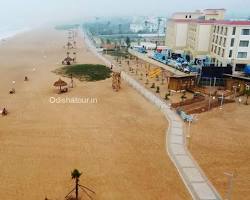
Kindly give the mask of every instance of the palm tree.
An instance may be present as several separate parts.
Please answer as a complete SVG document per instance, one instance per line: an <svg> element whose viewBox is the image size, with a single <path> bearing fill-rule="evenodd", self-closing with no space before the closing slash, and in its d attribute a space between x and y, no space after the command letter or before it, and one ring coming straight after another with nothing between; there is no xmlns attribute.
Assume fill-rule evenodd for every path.
<svg viewBox="0 0 250 200"><path fill-rule="evenodd" d="M78 200L78 193L79 179L82 174L82 173L78 171L80 170L75 169L71 172L71 176L73 180L74 178L75 182L75 188L76 200Z"/></svg>

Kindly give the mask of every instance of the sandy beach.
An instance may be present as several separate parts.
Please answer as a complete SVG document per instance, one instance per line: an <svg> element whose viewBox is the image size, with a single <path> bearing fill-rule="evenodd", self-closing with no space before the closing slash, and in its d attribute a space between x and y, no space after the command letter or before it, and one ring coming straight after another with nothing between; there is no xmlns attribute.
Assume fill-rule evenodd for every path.
<svg viewBox="0 0 250 200"><path fill-rule="evenodd" d="M192 154L213 184L218 190L223 198L225 198L228 190L228 177L223 173L234 173L232 195L232 199L243 199L245 200L250 199L249 192L250 194L250 144L250 126L249 122L250 114L250 107L245 105L229 104L224 106L222 110L216 109L198 116L198 120L191 128L191 142L189 146Z"/></svg>
<svg viewBox="0 0 250 200"><path fill-rule="evenodd" d="M113 92L111 85L111 79L97 82L76 82L76 87L66 94L58 95L52 84L60 77L50 71L59 67L62 60L65 56L65 50L62 46L66 44L67 32L50 29L42 29L20 34L0 44L0 58L1 62L0 71L1 76L0 83L0 107L6 107L10 114L5 117L0 117L0 199L11 200L44 199L46 195L50 200L63 199L73 186L70 173L75 167L84 173L81 178L81 184L88 186L96 192L94 199L109 200L121 200L125 199L148 200L162 199L181 200L191 199L175 168L167 156L165 144L165 131L168 125L162 114L157 109L124 83L120 92ZM49 102L50 97L60 97L95 98L99 101L95 104L53 104ZM85 46L82 39L78 37L78 61L82 63L101 63ZM13 86L17 93L9 96L8 92ZM30 81L24 82L24 76L29 76Z"/></svg>

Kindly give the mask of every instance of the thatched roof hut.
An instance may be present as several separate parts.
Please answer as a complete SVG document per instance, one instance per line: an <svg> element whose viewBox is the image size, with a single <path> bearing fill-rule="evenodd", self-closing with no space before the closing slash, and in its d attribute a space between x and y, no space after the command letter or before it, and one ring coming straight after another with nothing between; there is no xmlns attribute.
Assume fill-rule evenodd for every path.
<svg viewBox="0 0 250 200"><path fill-rule="evenodd" d="M68 85L67 84L65 81L61 80L61 78L59 78L59 80L54 83L55 88L56 87L59 87L60 92L61 90L61 88Z"/></svg>

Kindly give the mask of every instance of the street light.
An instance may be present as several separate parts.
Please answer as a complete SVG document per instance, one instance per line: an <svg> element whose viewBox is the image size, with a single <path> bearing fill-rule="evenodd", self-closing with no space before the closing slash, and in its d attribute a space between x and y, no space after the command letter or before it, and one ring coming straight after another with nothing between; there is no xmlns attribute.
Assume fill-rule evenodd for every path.
<svg viewBox="0 0 250 200"><path fill-rule="evenodd" d="M225 171L224 176L225 174L228 178L228 187L227 191L226 198L225 200L231 200L233 185L233 183L234 173L226 173Z"/></svg>
<svg viewBox="0 0 250 200"><path fill-rule="evenodd" d="M237 86L233 86L234 92L234 99L235 101L236 97Z"/></svg>
<svg viewBox="0 0 250 200"><path fill-rule="evenodd" d="M222 109L223 102L224 98L224 92L222 92L221 101L220 109Z"/></svg>

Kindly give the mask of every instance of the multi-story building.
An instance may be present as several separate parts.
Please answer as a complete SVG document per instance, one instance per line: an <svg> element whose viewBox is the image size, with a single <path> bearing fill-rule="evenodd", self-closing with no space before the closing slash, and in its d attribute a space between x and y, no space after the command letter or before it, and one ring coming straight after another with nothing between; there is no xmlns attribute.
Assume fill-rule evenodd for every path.
<svg viewBox="0 0 250 200"><path fill-rule="evenodd" d="M213 63L217 66L223 66L232 65L235 71L241 71L245 66L245 65L250 63L250 21L228 21L224 19L225 9L207 9L202 12L198 11L193 13L188 12L184 13L175 13L172 18L168 20L167 27L166 42L166 46L170 48L174 51L180 51L184 52L194 59L206 56L210 56Z"/></svg>
<svg viewBox="0 0 250 200"><path fill-rule="evenodd" d="M246 64L250 64L250 43L249 45L250 37L250 21L219 21L214 23L212 27L212 35L210 51L211 56L214 63L219 66L225 66L229 64L233 66L235 71L242 71Z"/></svg>

